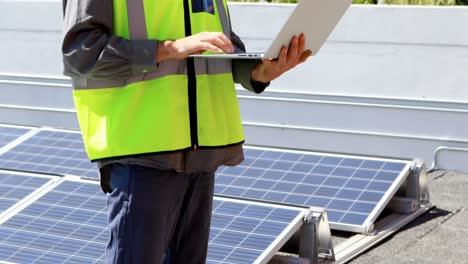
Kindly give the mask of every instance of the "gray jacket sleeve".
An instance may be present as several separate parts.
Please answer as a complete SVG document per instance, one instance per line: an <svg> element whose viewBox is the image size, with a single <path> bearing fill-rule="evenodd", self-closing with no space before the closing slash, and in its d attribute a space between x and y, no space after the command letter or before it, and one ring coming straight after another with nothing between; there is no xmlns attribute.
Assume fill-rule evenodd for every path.
<svg viewBox="0 0 468 264"><path fill-rule="evenodd" d="M264 91L267 86L269 86L269 83L264 83L260 82L252 81L250 76L251 72L255 66L261 63L262 61L261 59L257 60L253 60L249 59L250 60L240 59L233 59L232 62L232 66L233 72L234 82L241 84L244 88L248 90L256 93L260 93ZM245 45L237 35L231 30L231 40L236 49L236 50L240 50L244 52L246 51Z"/></svg>
<svg viewBox="0 0 468 264"><path fill-rule="evenodd" d="M96 79L127 79L133 76L138 76L145 72L151 72L156 70L157 66L157 40L129 40L113 35L113 0L62 0L64 15L64 33L62 45L62 51L64 67L64 74L73 77Z"/></svg>

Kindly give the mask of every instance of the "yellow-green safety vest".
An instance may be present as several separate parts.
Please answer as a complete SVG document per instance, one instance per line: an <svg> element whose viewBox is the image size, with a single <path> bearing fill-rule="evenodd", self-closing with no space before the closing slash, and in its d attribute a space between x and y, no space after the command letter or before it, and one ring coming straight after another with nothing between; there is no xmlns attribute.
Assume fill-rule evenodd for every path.
<svg viewBox="0 0 468 264"><path fill-rule="evenodd" d="M73 96L81 131L88 156L92 160L171 151L201 147L219 147L242 143L244 139L238 103L233 81L231 60L210 60L198 58L190 58L183 60L167 60L160 63L156 71L143 74L125 81L113 80L81 79L73 80ZM192 12L192 0L113 0L114 10L113 34L128 39L142 39L173 40L183 38L189 35L207 31L222 32L230 38L230 27L226 0L213 0L214 14L206 12Z"/></svg>

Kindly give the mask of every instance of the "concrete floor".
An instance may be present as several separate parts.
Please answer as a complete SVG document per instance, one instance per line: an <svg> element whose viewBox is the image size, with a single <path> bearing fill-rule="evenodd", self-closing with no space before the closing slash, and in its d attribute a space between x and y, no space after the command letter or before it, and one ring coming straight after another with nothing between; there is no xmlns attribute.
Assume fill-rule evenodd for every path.
<svg viewBox="0 0 468 264"><path fill-rule="evenodd" d="M352 261L353 264L382 263L452 263L468 263L468 175L464 174L447 171L435 171L428 175L429 185L431 196L431 202L435 205L432 209L415 220L394 235L384 241Z"/></svg>

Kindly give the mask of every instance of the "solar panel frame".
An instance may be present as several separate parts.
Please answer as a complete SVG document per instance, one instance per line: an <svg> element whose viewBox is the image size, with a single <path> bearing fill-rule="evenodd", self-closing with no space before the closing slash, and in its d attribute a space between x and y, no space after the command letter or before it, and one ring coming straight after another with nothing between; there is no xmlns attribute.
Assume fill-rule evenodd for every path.
<svg viewBox="0 0 468 264"><path fill-rule="evenodd" d="M254 160L249 159L249 151L258 151L267 152L271 159L276 161L281 156L287 156L285 160L291 160L298 159L298 155L309 155L309 158L316 156L326 157L328 163L337 167L337 160L350 162L354 160L362 160L361 166L365 160L367 162L366 166L373 166L373 163L384 162L382 166L386 163L399 163L403 166L391 184L370 212L366 213L365 220L362 220L362 224L357 225L353 224L335 222L329 219L330 229L360 233L371 233L374 227L374 223L384 209L386 204L390 201L406 178L411 173L411 169L414 164L413 160L407 160L391 158L382 158L344 154L328 153L285 149L251 146L245 146L245 149L247 166L241 164L235 167L228 167L231 169L241 171L249 169L253 170L249 173L257 173L256 179L258 180L263 172L269 168L265 169L251 168L252 164L256 162L258 157L254 157ZM264 202L297 206L303 206L306 204L277 201L270 199L247 198L241 195L251 191L256 191L251 189L252 185L249 187L244 187L240 193L226 194L214 191L216 195L220 196L254 200L259 200ZM356 204L356 198L346 212L347 214L350 208L354 205L361 210L369 210L369 208L359 208L360 203ZM294 189L295 187L283 182L281 185L286 190L286 194L288 189ZM216 173L216 182L218 182L218 176L223 173L224 168ZM263 166L272 166L273 162L264 162ZM329 216L335 210L328 209ZM341 186L337 193L345 188ZM278 200L285 197L277 197ZM236 179L241 178L238 174ZM373 180L367 182L369 185ZM327 200L331 202L333 198ZM315 205L312 207L321 207ZM283 164L288 162L278 164Z"/></svg>
<svg viewBox="0 0 468 264"><path fill-rule="evenodd" d="M8 151L0 152L0 168L11 170L32 172L63 176L69 175L74 176L78 176L85 179L98 180L99 177L97 165L89 161L81 137L81 132L74 130L68 130L43 127L36 130L28 137L22 140L8 149ZM64 144L69 144L69 146L61 146ZM57 134L54 137L53 133Z"/></svg>
<svg viewBox="0 0 468 264"><path fill-rule="evenodd" d="M59 252L49 251L40 250L36 247L28 249L21 241L27 237L22 233L27 233L29 241L26 241L27 245L31 244L35 245L41 241L49 239L50 235L35 233L31 230L33 221L39 221L41 217L33 218L32 216L34 211L40 212L47 215L57 215L58 212L51 212L51 208L59 205L63 201L67 199L67 197L50 205L49 209L46 209L48 205L43 203L47 200L42 201L40 200L48 194L50 195L47 199L52 199L54 190L58 192L63 192L73 194L78 189L61 185L69 182L92 184L96 186L96 189L99 189L99 184L95 181L86 180L75 177L68 176L63 178L57 178L58 180L51 184L44 190L20 210L17 211L16 214L11 214L0 221L0 233L3 232L5 236L4 240L0 239L0 259L2 255L2 250L4 250L3 255L9 257L6 255L15 256L29 260L39 260L43 261L43 258L58 259L64 256L63 252ZM249 208L251 212L257 213L256 209L261 208L271 209L270 214L272 212L276 212L276 218L266 219L265 222L280 221L274 219L281 219L285 217L282 213L283 211L288 210L296 216L292 220L288 222L286 226L279 235L274 237L274 239L269 245L252 263L261 264L266 264L274 255L286 241L296 233L304 223L304 218L308 216L311 212L309 208L301 207L294 207L282 205L276 205L259 202L241 200L229 198L215 197L214 200L214 204L221 203L226 203L237 204ZM79 259L83 257L77 253L81 252L83 248L85 248L89 245L81 243L82 248L69 257L72 258ZM100 255L94 262L91 258L87 259L80 259L95 263L101 263L103 260L103 255ZM244 212L240 212L235 215L233 219L249 217L249 213L240 214ZM207 263L245 263L243 262L235 262L217 261L208 259ZM67 242L57 237L53 242L58 244L52 248ZM25 226L18 230L12 229L11 225L16 225L16 221L19 226L23 225ZM254 239L257 233L251 232L243 238L242 243L252 234ZM221 229L218 234L224 231L242 233L233 229ZM7 228L3 225L11 219L17 219L12 223L10 223ZM32 218L24 220L26 224L20 219L23 214L27 218ZM81 205L75 208L70 207L69 211L77 210ZM243 245L240 243L234 248L242 250L239 246ZM22 214L22 210L27 210L31 212ZM96 211L95 219L97 215L103 213L100 211ZM213 209L213 214L218 214L215 207ZM64 219L64 222L70 222L71 218ZM71 226L67 228L74 230L79 230ZM39 207L34 209L27 206L33 206ZM224 247L227 245L218 244L218 248L220 246ZM39 227L34 227L33 230L39 230ZM47 226L47 220L47 218L43 224ZM231 222L224 227L230 227ZM98 241L92 238L93 243ZM71 217L70 212L66 217ZM94 248L91 253L96 253ZM43 204L43 210L39 208ZM228 255L225 259L233 256ZM11 239L16 242L12 244ZM27 225L29 229L24 229ZM29 235L34 236L32 239ZM92 196L96 196L95 192ZM54 222L48 224L56 224ZM259 228L258 224L255 228ZM256 206L253 208L249 206ZM73 231L75 234L77 231ZM79 189L83 187L78 187ZM59 260L64 261L64 259Z"/></svg>

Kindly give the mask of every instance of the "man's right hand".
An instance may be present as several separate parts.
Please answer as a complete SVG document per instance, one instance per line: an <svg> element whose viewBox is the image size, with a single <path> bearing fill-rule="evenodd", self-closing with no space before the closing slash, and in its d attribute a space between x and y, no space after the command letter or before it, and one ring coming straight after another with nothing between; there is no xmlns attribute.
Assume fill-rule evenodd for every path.
<svg viewBox="0 0 468 264"><path fill-rule="evenodd" d="M158 50L157 61L160 62L167 59L184 59L193 54L199 54L205 51L209 51L220 54L221 53L234 53L234 47L231 41L221 32L202 32L191 36L176 40L170 40L158 42Z"/></svg>

